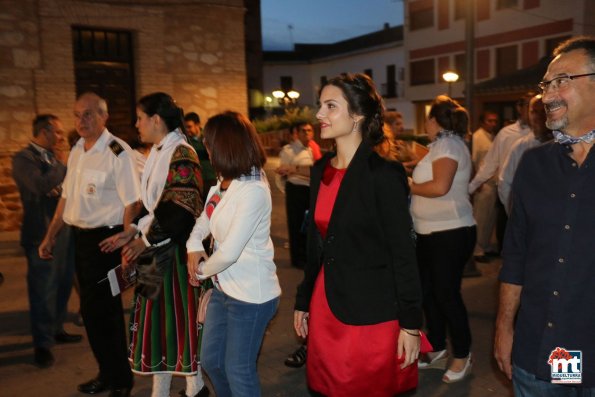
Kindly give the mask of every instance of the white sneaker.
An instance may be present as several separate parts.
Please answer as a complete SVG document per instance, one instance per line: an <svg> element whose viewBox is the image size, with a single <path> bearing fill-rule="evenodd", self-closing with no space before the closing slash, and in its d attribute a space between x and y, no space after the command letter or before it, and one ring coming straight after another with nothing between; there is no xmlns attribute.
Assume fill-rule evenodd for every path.
<svg viewBox="0 0 595 397"><path fill-rule="evenodd" d="M421 369L431 369L429 368L445 369L446 367L448 356L447 350L443 350L436 352L432 352L424 354L418 361L418 368Z"/></svg>
<svg viewBox="0 0 595 397"><path fill-rule="evenodd" d="M446 383L453 383L461 381L465 378L471 373L472 367L472 362L473 362L471 353L470 352L464 367L461 371L457 372L450 370L450 369L446 371L441 380Z"/></svg>

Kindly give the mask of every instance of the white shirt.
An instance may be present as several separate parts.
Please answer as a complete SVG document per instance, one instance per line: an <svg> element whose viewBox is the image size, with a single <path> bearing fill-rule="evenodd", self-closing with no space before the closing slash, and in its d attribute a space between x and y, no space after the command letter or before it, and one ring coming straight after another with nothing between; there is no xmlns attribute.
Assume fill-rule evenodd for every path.
<svg viewBox="0 0 595 397"><path fill-rule="evenodd" d="M432 162L442 158L450 158L458 163L456 172L449 192L444 196L433 198L429 198L416 195L411 196L411 210L415 231L420 234L425 234L475 225L472 208L467 189L472 170L472 165L470 153L463 139L457 136L448 136L439 139L429 145L429 153L417 164L412 176L414 182L418 184L433 180Z"/></svg>
<svg viewBox="0 0 595 397"><path fill-rule="evenodd" d="M83 228L95 228L105 226L121 225L123 221L124 210L126 206L140 200L140 182L131 148L122 140L112 134L106 128L102 133L91 149L84 151L84 138L79 139L69 155L67 172L63 186L62 197L66 199L63 220L68 224ZM116 141L124 150L118 155L113 152L109 145L112 141Z"/></svg>
<svg viewBox="0 0 595 397"><path fill-rule="evenodd" d="M498 182L498 191L499 197L504 206L508 215L510 208L510 196L512 184L517 167L524 152L531 148L536 147L542 143L535 138L533 132L519 139L514 143L506 160L502 168L499 173Z"/></svg>
<svg viewBox="0 0 595 397"><path fill-rule="evenodd" d="M276 273L276 267L273 261L274 249L270 235L272 204L270 188L266 180L255 180L245 181L233 180L209 219L206 210L202 212L195 225L187 243L187 252L205 251L201 241L211 233L215 241L215 251L205 263L202 270L205 277L217 275L219 286L224 293L238 300L251 303L261 304L279 296L281 291ZM211 188L206 203L220 188L220 182Z"/></svg>
<svg viewBox="0 0 595 397"><path fill-rule="evenodd" d="M494 138L492 134L480 127L473 133L472 140L472 159L473 165L475 170L479 170L483 162L484 158L491 147Z"/></svg>
<svg viewBox="0 0 595 397"><path fill-rule="evenodd" d="M501 129L494 139L492 146L484 158L484 162L469 185L469 193L471 194L480 186L494 176L498 176L498 170L502 168L511 148L515 141L531 132L531 129L527 126L521 126L520 121L518 121Z"/></svg>
<svg viewBox="0 0 595 397"><path fill-rule="evenodd" d="M284 165L301 166L306 166L311 167L314 163L312 151L310 147L305 147L300 140L295 140L284 146L279 154L280 158L280 163ZM292 174L287 177L287 181L296 185L309 186L309 177L298 174Z"/></svg>

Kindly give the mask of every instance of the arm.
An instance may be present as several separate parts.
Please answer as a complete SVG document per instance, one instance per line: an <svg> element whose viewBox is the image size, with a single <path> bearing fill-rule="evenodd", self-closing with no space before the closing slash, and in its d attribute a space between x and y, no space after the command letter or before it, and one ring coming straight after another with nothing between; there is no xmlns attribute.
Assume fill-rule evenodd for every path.
<svg viewBox="0 0 595 397"><path fill-rule="evenodd" d="M514 332L514 321L520 302L520 297L523 286L501 282L500 289L499 306L497 315L494 345L494 356L501 371L505 373L508 379L512 379L512 361L511 356Z"/></svg>
<svg viewBox="0 0 595 397"><path fill-rule="evenodd" d="M418 184L412 182L410 187L412 194L430 198L445 196L450 191L458 166L458 162L452 158L444 157L433 161L432 166L433 180Z"/></svg>
<svg viewBox="0 0 595 397"><path fill-rule="evenodd" d="M248 188L246 193L237 199L237 205L233 214L225 214L232 219L227 233L223 241L219 241L217 249L212 255L204 264L202 268L202 274L206 277L214 275L221 272L236 262L242 253L246 245L253 235L263 218L271 215L271 201L270 192L262 186L255 185Z"/></svg>
<svg viewBox="0 0 595 397"><path fill-rule="evenodd" d="M483 163L477 172L475 176L469 185L469 193L472 194L480 186L492 177L497 172L499 165L499 154L500 141L498 138L501 136L497 135L492 145L483 159Z"/></svg>
<svg viewBox="0 0 595 397"><path fill-rule="evenodd" d="M498 180L498 195L500 200L504 205L507 215L510 216L510 197L515 168L517 163L513 158L513 152L511 152L504 164L503 169L499 171Z"/></svg>
<svg viewBox="0 0 595 397"><path fill-rule="evenodd" d="M43 174L40 166L40 162L29 156L21 152L14 157L13 162L13 177L19 186L23 187L28 191L36 195L47 195L55 188L62 183L66 174L66 168L62 163L57 162L52 166L48 165L48 171Z"/></svg>
<svg viewBox="0 0 595 397"><path fill-rule="evenodd" d="M38 248L38 253L41 259L52 259L52 254L53 246L55 245L56 237L58 233L64 225L63 216L66 200L65 198L61 198L58 203L56 210L43 240Z"/></svg>

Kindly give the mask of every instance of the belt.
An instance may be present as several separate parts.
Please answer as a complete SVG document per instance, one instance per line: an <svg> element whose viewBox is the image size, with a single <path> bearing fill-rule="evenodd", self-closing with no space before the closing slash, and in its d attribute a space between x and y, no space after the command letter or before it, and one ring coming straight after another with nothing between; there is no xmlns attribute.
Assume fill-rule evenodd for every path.
<svg viewBox="0 0 595 397"><path fill-rule="evenodd" d="M75 226L73 226L73 228L76 232L80 234L91 233L108 232L106 231L114 230L120 228L121 230L122 226L123 225L115 225L111 226L105 226L94 228L82 228Z"/></svg>

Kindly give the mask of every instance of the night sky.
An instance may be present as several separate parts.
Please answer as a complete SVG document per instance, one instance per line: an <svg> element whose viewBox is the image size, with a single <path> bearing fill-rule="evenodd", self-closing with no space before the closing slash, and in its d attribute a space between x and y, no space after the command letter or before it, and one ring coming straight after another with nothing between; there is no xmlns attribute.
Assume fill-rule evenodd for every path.
<svg viewBox="0 0 595 397"><path fill-rule="evenodd" d="M293 25L292 34L294 43L331 43L379 30L383 28L384 23L388 23L392 26L403 24L403 0L261 0L263 46L265 50L292 50L292 44L290 32L287 25Z"/></svg>

